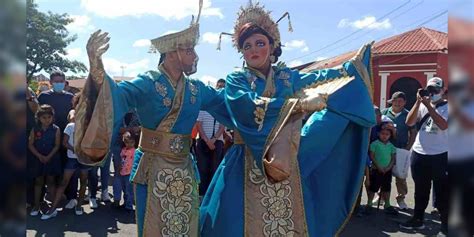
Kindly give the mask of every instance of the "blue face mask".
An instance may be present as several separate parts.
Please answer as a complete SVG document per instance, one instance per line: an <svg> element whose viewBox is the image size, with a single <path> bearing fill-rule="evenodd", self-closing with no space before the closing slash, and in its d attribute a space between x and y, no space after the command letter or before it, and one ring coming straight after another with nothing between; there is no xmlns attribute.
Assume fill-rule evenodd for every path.
<svg viewBox="0 0 474 237"><path fill-rule="evenodd" d="M60 83L53 83L53 91L56 92L62 92L64 90L65 84L64 82Z"/></svg>
<svg viewBox="0 0 474 237"><path fill-rule="evenodd" d="M437 94L433 94L431 97L431 101L433 102L436 102L442 98L442 97L441 93Z"/></svg>

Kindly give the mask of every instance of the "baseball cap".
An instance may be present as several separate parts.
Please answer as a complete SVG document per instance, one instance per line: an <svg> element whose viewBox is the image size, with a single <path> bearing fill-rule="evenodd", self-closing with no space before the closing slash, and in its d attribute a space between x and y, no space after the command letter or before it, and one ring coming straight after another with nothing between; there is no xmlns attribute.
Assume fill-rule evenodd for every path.
<svg viewBox="0 0 474 237"><path fill-rule="evenodd" d="M389 116L383 115L381 117L381 123L390 123L394 125L395 128L396 126L396 125L393 121L393 120L388 117Z"/></svg>
<svg viewBox="0 0 474 237"><path fill-rule="evenodd" d="M394 99L399 98L404 98L402 99L406 100L406 96L404 92L400 91L396 91L398 92L393 93L391 99L387 101L389 102L387 103L391 103Z"/></svg>
<svg viewBox="0 0 474 237"><path fill-rule="evenodd" d="M434 77L430 79L429 78L427 85L427 87L432 87L443 88L444 82L443 84L443 80L439 77Z"/></svg>

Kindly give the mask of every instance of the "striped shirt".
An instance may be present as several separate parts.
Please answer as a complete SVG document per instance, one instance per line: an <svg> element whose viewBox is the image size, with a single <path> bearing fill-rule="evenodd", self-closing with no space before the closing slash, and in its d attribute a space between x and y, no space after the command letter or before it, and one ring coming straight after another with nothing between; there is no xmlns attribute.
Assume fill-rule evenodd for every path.
<svg viewBox="0 0 474 237"><path fill-rule="evenodd" d="M219 122L212 117L208 112L204 111L200 111L198 116L197 121L201 122L202 129L208 138L210 138L215 134L218 132L219 126ZM218 140L224 141L223 136L222 134L221 136L217 137L217 141Z"/></svg>

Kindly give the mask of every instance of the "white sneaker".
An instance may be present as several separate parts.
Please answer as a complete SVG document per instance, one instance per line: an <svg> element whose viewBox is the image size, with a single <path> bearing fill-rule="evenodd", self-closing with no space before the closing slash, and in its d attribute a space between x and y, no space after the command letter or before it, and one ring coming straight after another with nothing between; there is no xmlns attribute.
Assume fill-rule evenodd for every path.
<svg viewBox="0 0 474 237"><path fill-rule="evenodd" d="M58 214L57 210L52 211L54 212L47 214L49 213L44 214L41 216L41 220L47 220L57 216L57 212Z"/></svg>
<svg viewBox="0 0 474 237"><path fill-rule="evenodd" d="M101 195L101 200L104 202L109 202L111 201L110 196L108 192L103 192Z"/></svg>
<svg viewBox="0 0 474 237"><path fill-rule="evenodd" d="M77 200L75 199L71 199L65 206L66 209L73 209L77 204Z"/></svg>
<svg viewBox="0 0 474 237"><path fill-rule="evenodd" d="M90 198L89 201L90 208L94 209L98 208L98 206L97 202L95 198Z"/></svg>
<svg viewBox="0 0 474 237"><path fill-rule="evenodd" d="M373 204L377 205L378 199L379 201L379 197L376 193L375 195L372 202Z"/></svg>
<svg viewBox="0 0 474 237"><path fill-rule="evenodd" d="M40 210L38 209L34 210L36 209L32 209L30 213L30 216L38 216L40 214Z"/></svg>
<svg viewBox="0 0 474 237"><path fill-rule="evenodd" d="M397 200L398 206L401 210L407 210L408 208L408 207L404 200L399 200L398 202Z"/></svg>
<svg viewBox="0 0 474 237"><path fill-rule="evenodd" d="M378 200L379 202L380 196L378 195L376 195L373 200L373 203L376 207L378 204ZM384 201L382 198L380 201L380 206L383 206L384 205Z"/></svg>

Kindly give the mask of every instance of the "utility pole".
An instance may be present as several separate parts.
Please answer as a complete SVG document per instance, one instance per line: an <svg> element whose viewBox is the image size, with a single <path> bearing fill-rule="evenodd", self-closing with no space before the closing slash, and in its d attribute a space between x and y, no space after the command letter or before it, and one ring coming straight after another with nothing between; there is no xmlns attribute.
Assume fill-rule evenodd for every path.
<svg viewBox="0 0 474 237"><path fill-rule="evenodd" d="M123 65L120 66L120 67L122 71L122 75L121 75L123 79L124 75L124 69L127 67Z"/></svg>

